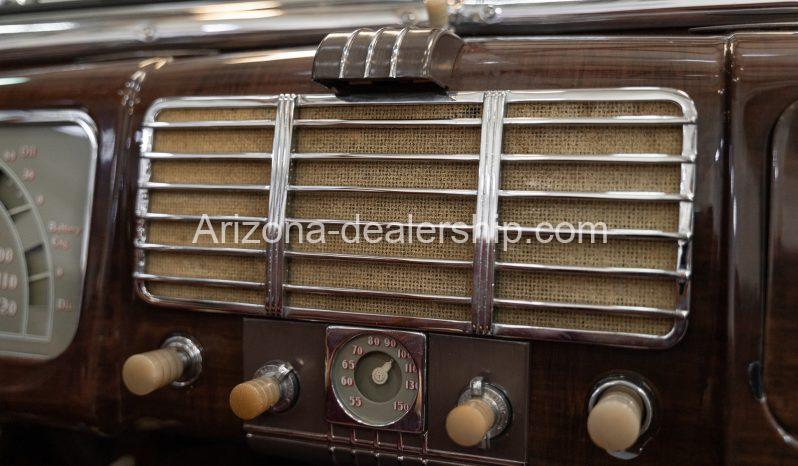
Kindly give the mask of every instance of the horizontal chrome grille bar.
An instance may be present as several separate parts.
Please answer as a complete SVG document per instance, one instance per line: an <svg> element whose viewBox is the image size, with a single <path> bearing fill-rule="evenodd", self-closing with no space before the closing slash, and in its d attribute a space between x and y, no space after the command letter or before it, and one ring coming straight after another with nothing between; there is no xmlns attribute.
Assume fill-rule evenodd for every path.
<svg viewBox="0 0 798 466"><path fill-rule="evenodd" d="M479 155L473 154L454 154L450 155L440 154L369 154L347 153L292 153L291 158L297 160L343 160L347 159L360 160L382 160L386 161L397 160L397 161L408 160L441 161L470 161L479 162Z"/></svg>
<svg viewBox="0 0 798 466"><path fill-rule="evenodd" d="M473 261L463 260L399 257L362 255L335 253L319 253L285 250L285 257L306 258L329 260L358 261L365 262L396 264L415 264L464 268L469 268L473 266Z"/></svg>
<svg viewBox="0 0 798 466"><path fill-rule="evenodd" d="M689 278L691 272L684 270L673 270L638 268L614 267L598 267L557 265L505 262L496 262L495 266L497 270L547 271L554 272L594 274L601 274L650 277L661 277L672 278L680 280L685 280Z"/></svg>
<svg viewBox="0 0 798 466"><path fill-rule="evenodd" d="M357 226L376 225L385 228L405 228L416 229L420 228L431 229L436 231L441 230L447 231L456 229L460 231L473 231L473 225L457 225L431 224L422 222L411 224L400 222L389 222L371 221L360 218L359 223L355 223L354 220L326 219L287 218L285 223L309 224L313 223L316 224L341 226L350 225Z"/></svg>
<svg viewBox="0 0 798 466"><path fill-rule="evenodd" d="M147 220L170 221L197 222L207 220L213 222L255 222L264 224L268 223L268 219L264 217L238 216L227 216L211 215L207 216L195 215L186 215L168 214L148 212L144 213L139 212L136 217Z"/></svg>
<svg viewBox="0 0 798 466"><path fill-rule="evenodd" d="M430 195L459 196L463 197L476 196L476 190L448 189L407 188L369 187L345 186L312 186L288 185L288 191L295 192L352 192L373 193L396 194L413 194Z"/></svg>
<svg viewBox="0 0 798 466"><path fill-rule="evenodd" d="M552 302L519 300L495 298L493 303L499 307L505 307L526 309L565 310L577 310L613 314L646 317L653 316L670 317L678 319L686 318L688 314L687 311L635 306L604 305L581 304Z"/></svg>
<svg viewBox="0 0 798 466"><path fill-rule="evenodd" d="M143 152L141 155L142 158L156 160L227 160L231 161L262 160L271 160L271 153L260 152L250 153L182 153L157 152Z"/></svg>
<svg viewBox="0 0 798 466"><path fill-rule="evenodd" d="M398 127L418 127L451 126L470 126L477 127L481 126L481 119L477 118L451 118L453 119L407 120L357 120L335 119L302 119L294 120L294 126L329 127Z"/></svg>
<svg viewBox="0 0 798 466"><path fill-rule="evenodd" d="M207 121L163 122L165 121L145 122L142 127L156 129L192 129L203 128L207 129L212 128L237 128L260 127L274 127L275 123L273 120L224 120L212 121Z"/></svg>
<svg viewBox="0 0 798 466"><path fill-rule="evenodd" d="M595 237L597 241L602 241L604 236L616 238L641 239L689 239L691 234L675 232L668 232L657 230L631 229L607 229L605 230L597 229L593 231L583 229L565 230L565 229L558 232L571 237L572 232L575 236L585 238ZM503 233L508 232L527 234L538 234L550 236L556 235L558 231L556 228L528 227L515 227L499 225L498 230Z"/></svg>
<svg viewBox="0 0 798 466"><path fill-rule="evenodd" d="M563 155L527 154L503 154L501 158L502 162L567 162L614 163L647 164L674 164L693 163L696 158L693 156L686 157L680 155L658 154L620 154L598 155Z"/></svg>
<svg viewBox="0 0 798 466"><path fill-rule="evenodd" d="M269 185L253 185L199 184L170 183L150 182L144 182L139 185L140 189L157 190L177 190L186 191L190 190L211 191L233 191L256 192L269 192Z"/></svg>
<svg viewBox="0 0 798 466"><path fill-rule="evenodd" d="M286 291L303 292L317 294L346 295L363 297L386 298L398 298L424 300L437 302L452 303L470 304L472 298L468 297L456 296L432 295L415 293L383 291L359 289L339 288L334 287L314 286L290 284L284 284L283 288Z"/></svg>
<svg viewBox="0 0 798 466"><path fill-rule="evenodd" d="M139 249L150 251L201 254L226 255L257 256L261 256L265 257L266 253L265 249L232 248L218 247L186 246L135 242L134 246Z"/></svg>
<svg viewBox="0 0 798 466"><path fill-rule="evenodd" d="M215 279L192 277L186 277L168 276L136 272L133 277L140 280L148 281L170 283L175 283L189 285L200 285L232 288L253 289L258 290L265 289L265 284L263 283L245 281L222 279Z"/></svg>
<svg viewBox="0 0 798 466"><path fill-rule="evenodd" d="M692 123L689 118L681 116L619 116L615 117L572 117L558 118L510 117L504 119L504 125L682 125Z"/></svg>
<svg viewBox="0 0 798 466"><path fill-rule="evenodd" d="M507 190L499 190L499 196L504 197L529 198L552 198L575 199L604 200L631 201L667 201L671 202L688 201L692 201L692 195L658 193L654 192L567 192L541 191Z"/></svg>

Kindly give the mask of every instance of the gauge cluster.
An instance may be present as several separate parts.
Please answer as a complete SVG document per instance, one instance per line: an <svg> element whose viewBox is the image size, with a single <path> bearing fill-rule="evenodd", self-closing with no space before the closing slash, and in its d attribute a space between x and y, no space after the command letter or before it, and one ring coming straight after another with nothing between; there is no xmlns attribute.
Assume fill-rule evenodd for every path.
<svg viewBox="0 0 798 466"><path fill-rule="evenodd" d="M32 111L28 112L0 112L0 355L49 359L55 357L65 350L75 335L79 321L88 242L88 233L97 145L95 125L85 113L74 111Z"/></svg>

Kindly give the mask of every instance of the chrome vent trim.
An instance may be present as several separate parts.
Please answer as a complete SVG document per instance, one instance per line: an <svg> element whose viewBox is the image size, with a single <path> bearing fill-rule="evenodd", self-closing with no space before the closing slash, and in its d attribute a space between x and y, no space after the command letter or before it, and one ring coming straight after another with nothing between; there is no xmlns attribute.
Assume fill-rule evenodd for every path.
<svg viewBox="0 0 798 466"><path fill-rule="evenodd" d="M666 348L675 345L685 332L689 311L693 227L697 112L691 99L680 91L657 88L619 88L552 91L504 91L464 92L429 98L416 98L345 101L330 95L291 95L256 97L175 98L157 101L148 111L142 132L139 188L137 197L136 268L134 275L139 293L149 303L205 310L246 312L309 320L409 327L535 339L576 341L628 347ZM286 250L284 240L268 245L266 250L155 245L147 241L147 221L197 222L200 216L167 214L149 211L149 193L164 189L269 192L268 217L211 216L214 221L248 220L270 225L270 233L290 222L319 222L326 225L340 225L344 220L332 218L295 218L285 214L289 192L356 192L398 195L403 193L472 198L479 222L489 227L467 227L476 238L473 260L378 256L366 254L314 253ZM496 256L496 239L506 231L497 221L501 198L662 202L679 204L678 227L671 231L629 228L609 228L607 237L617 239L674 241L678 248L673 269L634 267L586 266L500 261ZM675 308L533 301L495 297L494 273L505 270L533 271L595 276L656 277L674 281L678 297ZM473 291L471 297L285 284L286 259L299 257L383 264L400 263L473 269ZM638 192L571 192L501 189L501 165L516 162L581 162L680 166L681 174L678 193ZM507 127L549 125L637 126L658 125L682 127L682 153L627 153L584 155L503 153L503 133ZM292 164L301 160L386 160L401 160L478 162L478 189L400 188L357 186L290 185ZM452 126L481 127L480 154L409 154L307 153L292 151L295 128L355 128L364 127L411 127ZM495 322L494 306L522 309L544 309L575 310L606 315L657 316L672 318L675 324L667 334L658 335L516 325ZM427 300L431 302L471 304L471 321L408 317L398 317L284 305L284 293L291 291L336 295ZM153 152L153 131L172 127L189 128L274 127L273 153L199 154ZM150 181L150 165L153 160L271 160L271 180L269 185L186 185L168 186ZM146 272L146 251L182 252L266 258L263 282L155 276ZM482 103L482 118L456 118L445 120L384 120L298 119L298 109L307 106L363 105L368 106L399 104L421 105L444 104L454 102ZM681 115L624 115L616 117L538 118L505 117L506 106L521 102L592 102L668 101L677 105ZM150 294L146 284L154 281L204 283L216 286L239 286L264 292L263 305L210 300L168 299ZM158 113L171 108L227 108L242 106L277 106L275 120L183 122L172 126L155 120ZM554 235L553 229L523 226L519 230L525 234Z"/></svg>

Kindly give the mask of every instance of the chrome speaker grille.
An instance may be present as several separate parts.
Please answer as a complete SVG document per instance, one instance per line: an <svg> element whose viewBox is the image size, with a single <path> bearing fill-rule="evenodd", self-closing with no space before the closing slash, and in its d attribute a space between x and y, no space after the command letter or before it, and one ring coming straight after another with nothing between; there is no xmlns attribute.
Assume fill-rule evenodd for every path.
<svg viewBox="0 0 798 466"><path fill-rule="evenodd" d="M159 101L152 106L144 122L137 208L137 268L135 273L141 294L152 302L209 310L238 310L260 312L264 310L265 242L258 244L224 241L219 236L195 235L203 213L215 232L221 232L223 222L244 222L261 225L268 221L269 186L277 98L258 97L234 99L197 98Z"/></svg>
<svg viewBox="0 0 798 466"><path fill-rule="evenodd" d="M422 100L372 100L356 102L320 95L253 98L170 99L154 104L145 123L138 204L137 279L142 296L151 302L205 309L249 311L299 319L384 325L544 339L560 339L642 347L665 347L675 344L684 332L688 316L697 116L690 98L677 91L658 89L605 89L601 90L464 92ZM201 213L208 213L215 222L244 219L266 224L270 244L211 244L207 237L191 243ZM345 242L341 227L357 218L361 222L347 234L363 233L367 222L412 236L422 222L431 222L434 243ZM301 242L298 230L316 225L325 228L324 243ZM557 240L560 223L574 225L583 242ZM587 226L606 224L606 243L601 229L592 243Z"/></svg>

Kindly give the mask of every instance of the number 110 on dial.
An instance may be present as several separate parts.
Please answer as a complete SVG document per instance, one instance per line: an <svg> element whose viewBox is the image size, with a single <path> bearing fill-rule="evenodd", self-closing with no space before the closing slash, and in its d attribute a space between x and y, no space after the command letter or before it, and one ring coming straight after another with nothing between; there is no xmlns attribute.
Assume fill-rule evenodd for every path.
<svg viewBox="0 0 798 466"><path fill-rule="evenodd" d="M361 425L403 431L418 432L423 429L423 386L422 379L425 356L426 339L424 335L416 332L381 331L343 327L329 327L327 331L328 355L328 420L332 422Z"/></svg>

